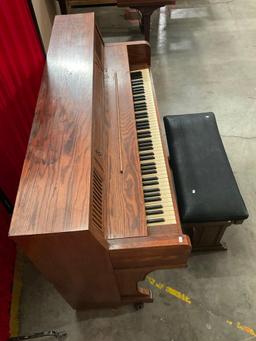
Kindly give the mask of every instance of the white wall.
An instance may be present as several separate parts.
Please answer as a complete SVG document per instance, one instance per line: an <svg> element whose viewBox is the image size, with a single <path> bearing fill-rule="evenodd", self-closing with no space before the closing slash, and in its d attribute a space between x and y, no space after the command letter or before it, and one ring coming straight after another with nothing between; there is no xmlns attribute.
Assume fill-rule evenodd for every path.
<svg viewBox="0 0 256 341"><path fill-rule="evenodd" d="M41 35L45 49L46 53L48 48L51 32L52 27L54 18L57 13L57 8L55 0L32 0L32 2L37 20Z"/></svg>

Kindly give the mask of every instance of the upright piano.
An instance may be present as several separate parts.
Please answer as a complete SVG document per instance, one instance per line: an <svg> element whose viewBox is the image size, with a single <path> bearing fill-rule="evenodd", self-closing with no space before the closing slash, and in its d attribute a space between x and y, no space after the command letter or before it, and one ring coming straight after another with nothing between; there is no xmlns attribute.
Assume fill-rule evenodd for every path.
<svg viewBox="0 0 256 341"><path fill-rule="evenodd" d="M171 172L168 167L167 156L160 131L159 114L150 68L150 45L144 41L104 44L96 25L93 13L57 16L55 20L31 133L23 168L9 234L36 266L57 289L71 306L77 309L118 306L122 304L152 302L151 290L139 287L138 282L144 280L147 274L157 269L185 267L191 248L189 238L182 233Z"/></svg>

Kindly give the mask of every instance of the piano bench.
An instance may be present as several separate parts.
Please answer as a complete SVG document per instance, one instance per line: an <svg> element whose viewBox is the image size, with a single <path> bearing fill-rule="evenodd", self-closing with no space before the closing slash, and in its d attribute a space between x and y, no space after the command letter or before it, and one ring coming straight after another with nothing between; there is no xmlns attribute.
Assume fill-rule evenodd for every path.
<svg viewBox="0 0 256 341"><path fill-rule="evenodd" d="M248 213L231 168L220 136L214 114L212 113L200 113L196 114L174 115L164 117L164 121L170 157L170 164L173 174L183 232L190 235L193 251L216 250L222 250L227 249L221 244L221 239L227 227L233 223L239 224L248 218Z"/></svg>

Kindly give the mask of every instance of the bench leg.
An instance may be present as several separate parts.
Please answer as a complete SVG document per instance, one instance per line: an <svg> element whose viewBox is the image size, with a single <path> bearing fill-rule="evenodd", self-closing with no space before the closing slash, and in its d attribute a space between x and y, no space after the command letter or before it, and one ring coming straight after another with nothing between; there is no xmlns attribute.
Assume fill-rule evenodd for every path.
<svg viewBox="0 0 256 341"><path fill-rule="evenodd" d="M231 222L221 222L219 223L204 223L188 224L183 226L184 232L188 234L191 240L192 246L192 252L205 251L224 251L228 249L225 244L220 242L227 227L231 225Z"/></svg>

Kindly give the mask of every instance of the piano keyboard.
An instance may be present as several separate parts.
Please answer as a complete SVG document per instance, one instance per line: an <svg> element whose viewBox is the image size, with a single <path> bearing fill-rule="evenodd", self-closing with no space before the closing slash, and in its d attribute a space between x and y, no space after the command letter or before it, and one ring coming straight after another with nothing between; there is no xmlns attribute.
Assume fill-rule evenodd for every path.
<svg viewBox="0 0 256 341"><path fill-rule="evenodd" d="M148 226L164 225L169 224L175 224L176 221L171 192L166 167L159 126L154 101L150 75L148 69L144 69L131 72L131 83L133 96L136 126L141 169L145 208Z"/></svg>

